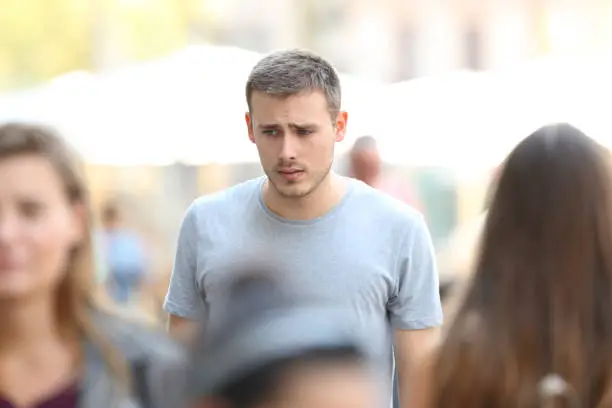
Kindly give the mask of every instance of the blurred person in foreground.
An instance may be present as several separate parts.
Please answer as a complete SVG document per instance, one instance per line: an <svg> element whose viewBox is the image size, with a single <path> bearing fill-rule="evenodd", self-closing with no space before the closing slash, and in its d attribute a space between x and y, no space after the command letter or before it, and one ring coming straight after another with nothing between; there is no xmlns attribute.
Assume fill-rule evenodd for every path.
<svg viewBox="0 0 612 408"><path fill-rule="evenodd" d="M234 281L226 297L227 308L219 325L205 328L205 333L197 339L191 355L187 381L187 395L194 408L370 408L381 405L380 382L366 361L362 345L363 338L351 323L351 315L342 310L311 299L288 296L280 281L272 280L268 274L245 274Z"/></svg>
<svg viewBox="0 0 612 408"><path fill-rule="evenodd" d="M125 306L135 300L146 279L147 263L143 241L139 235L124 225L118 205L109 201L104 207L102 213L103 230L100 238L108 272L106 279L106 284L108 292L114 301Z"/></svg>
<svg viewBox="0 0 612 408"><path fill-rule="evenodd" d="M420 382L412 408L485 408L585 407L596 408L612 407L612 179L609 151L570 125L561 124L543 127L528 137L513 150L502 167L485 223L483 237L472 283L442 346L420 365Z"/></svg>
<svg viewBox="0 0 612 408"><path fill-rule="evenodd" d="M181 349L162 335L135 323L130 323L105 311L106 307L93 297L96 285L92 249L91 218L86 185L78 161L62 139L52 132L39 127L19 124L0 125L0 328L0 406L105 408L112 407L173 407L168 398L170 392L161 393L161 377L181 362Z"/></svg>
<svg viewBox="0 0 612 408"><path fill-rule="evenodd" d="M245 114L249 139L256 147L266 176L248 181L221 192L199 198L188 209L180 229L174 268L164 307L169 314L170 332L177 334L189 332L196 318L205 312L211 320L216 320L223 307L219 286L227 277L228 267L249 252L266 253L286 263L291 276L298 284L342 305L349 305L359 325L370 330L369 355L387 379L389 404L391 399L392 347L394 342L402 399L409 395L413 362L439 339L437 329L442 323L442 313L438 289L438 280L431 237L422 215L412 208L356 180L340 176L331 171L335 144L344 140L348 113L341 111L341 93L339 77L333 67L322 58L307 51L289 50L275 52L261 59L251 71L246 86L246 99L250 110Z"/></svg>
<svg viewBox="0 0 612 408"><path fill-rule="evenodd" d="M416 193L409 184L396 179L382 176L382 162L376 139L371 136L363 136L356 139L349 154L350 175L372 187L376 188L408 204L417 209L423 209Z"/></svg>

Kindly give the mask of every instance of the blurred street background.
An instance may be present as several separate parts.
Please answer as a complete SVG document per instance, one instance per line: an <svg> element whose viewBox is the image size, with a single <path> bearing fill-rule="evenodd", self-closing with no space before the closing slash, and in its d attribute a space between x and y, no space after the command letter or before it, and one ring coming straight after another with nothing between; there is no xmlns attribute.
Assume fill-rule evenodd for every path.
<svg viewBox="0 0 612 408"><path fill-rule="evenodd" d="M346 173L348 151L357 138L367 135L375 137L384 165L384 176L410 190L410 201L425 214L437 248L442 276L453 276L466 270L471 244L476 234L490 181L503 158L518 141L543 124L559 120L570 121L606 145L612 144L612 119L604 103L584 104L607 97L612 91L612 0L83 0L0 0L0 122L20 120L52 125L68 138L85 158L94 207L102 220L103 207L112 202L120 215L112 221L138 234L143 243L149 279L139 302L155 315L165 294L180 220L188 204L198 195L210 193L262 174L255 148L248 140L243 118L246 107L244 87L249 70L264 53L281 48L306 47L330 60L342 75L344 109L350 113L347 139L337 149L336 171ZM104 280L104 259L100 260L100 275Z"/></svg>

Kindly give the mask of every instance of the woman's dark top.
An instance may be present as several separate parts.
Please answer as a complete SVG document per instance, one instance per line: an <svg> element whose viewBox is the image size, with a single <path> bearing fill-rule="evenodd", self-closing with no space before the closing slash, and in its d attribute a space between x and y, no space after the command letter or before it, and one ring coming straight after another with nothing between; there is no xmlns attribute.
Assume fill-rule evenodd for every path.
<svg viewBox="0 0 612 408"><path fill-rule="evenodd" d="M44 400L34 404L29 408L77 408L79 396L78 386L74 384L55 393ZM0 408L15 408L15 405L8 401L0 397Z"/></svg>
<svg viewBox="0 0 612 408"><path fill-rule="evenodd" d="M101 350L95 343L84 340L84 372L77 384L63 389L28 408L174 408L183 406L183 383L185 356L183 348L165 336L163 331L138 324L128 320L99 311L94 310L92 314L96 327L123 357L134 375L134 389L126 393L125 386L112 374L104 360ZM0 397L0 408L15 408L15 404Z"/></svg>

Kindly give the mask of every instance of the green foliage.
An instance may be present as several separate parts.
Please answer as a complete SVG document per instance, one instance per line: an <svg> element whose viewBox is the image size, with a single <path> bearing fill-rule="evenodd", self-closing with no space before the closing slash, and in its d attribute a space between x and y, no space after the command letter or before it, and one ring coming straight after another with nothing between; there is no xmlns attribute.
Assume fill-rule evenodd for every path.
<svg viewBox="0 0 612 408"><path fill-rule="evenodd" d="M185 45L190 27L203 19L198 15L203 9L204 0L0 0L0 90L28 86L74 70L95 69L96 57L101 51L95 49L105 43L123 61L154 58Z"/></svg>
<svg viewBox="0 0 612 408"><path fill-rule="evenodd" d="M90 48L88 30L89 25L86 2L77 0L0 0L0 87L4 88L28 85L39 80L49 78L71 70L88 68Z"/></svg>
<svg viewBox="0 0 612 408"><path fill-rule="evenodd" d="M122 45L130 58L141 59L153 58L171 51L186 43L186 26L177 6L182 1L172 0L141 0L131 6L117 7L114 22L120 27L124 43Z"/></svg>

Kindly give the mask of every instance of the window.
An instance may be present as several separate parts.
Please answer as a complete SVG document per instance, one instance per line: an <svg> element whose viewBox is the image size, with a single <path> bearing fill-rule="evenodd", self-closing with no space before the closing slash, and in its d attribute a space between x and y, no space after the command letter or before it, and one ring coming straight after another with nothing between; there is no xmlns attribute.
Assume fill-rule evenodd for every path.
<svg viewBox="0 0 612 408"><path fill-rule="evenodd" d="M396 81L403 81L411 79L416 76L416 34L414 28L410 25L403 25L398 32L397 45L397 62Z"/></svg>
<svg viewBox="0 0 612 408"><path fill-rule="evenodd" d="M343 1L337 0L327 0L324 2L313 2L308 4L306 9L305 30L305 37L306 43L311 44L316 48L334 48L334 45L328 47L324 44L330 41L333 42L338 38L346 39L347 8Z"/></svg>
<svg viewBox="0 0 612 408"><path fill-rule="evenodd" d="M237 43L238 46L258 52L269 52L269 40L270 30L264 25L252 25L247 27L239 33L239 40Z"/></svg>
<svg viewBox="0 0 612 408"><path fill-rule="evenodd" d="M480 70L484 68L483 57L483 37L481 32L475 27L471 27L464 33L465 67L472 70Z"/></svg>
<svg viewBox="0 0 612 408"><path fill-rule="evenodd" d="M268 52L270 45L270 31L267 27L257 24L251 24L245 25L235 24L231 29L222 31L218 34L220 34L217 38L218 42L228 44L253 51L260 52Z"/></svg>
<svg viewBox="0 0 612 408"><path fill-rule="evenodd" d="M305 12L303 13L304 17L304 36L303 40L307 47L330 60L339 71L348 72L353 68L351 62L352 51L346 47L346 39L350 34L348 23L349 2L345 0L328 0L320 1L304 2Z"/></svg>
<svg viewBox="0 0 612 408"><path fill-rule="evenodd" d="M312 14L314 29L318 31L321 30L325 31L329 30L345 21L347 12L351 6L346 0L327 0L323 2L316 2L312 6Z"/></svg>

